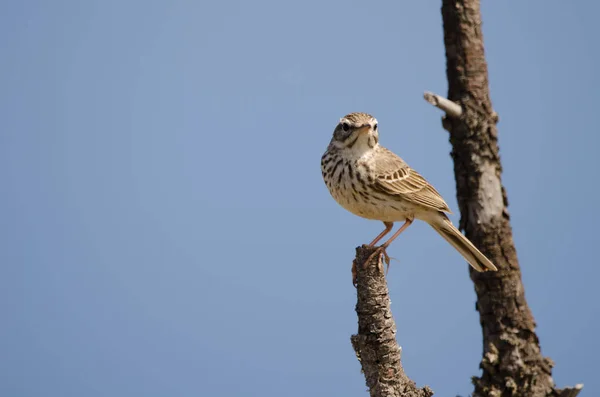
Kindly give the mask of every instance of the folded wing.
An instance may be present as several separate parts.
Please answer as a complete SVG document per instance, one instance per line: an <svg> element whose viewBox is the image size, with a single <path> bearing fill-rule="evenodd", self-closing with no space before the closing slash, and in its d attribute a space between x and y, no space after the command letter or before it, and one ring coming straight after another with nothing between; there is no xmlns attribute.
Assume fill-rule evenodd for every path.
<svg viewBox="0 0 600 397"><path fill-rule="evenodd" d="M399 157L387 149L381 148L387 152L385 156L376 156L374 171L375 175L375 188L388 195L395 196L422 206L444 212L451 213L447 204L441 196L432 185L427 182L421 175L411 168Z"/></svg>

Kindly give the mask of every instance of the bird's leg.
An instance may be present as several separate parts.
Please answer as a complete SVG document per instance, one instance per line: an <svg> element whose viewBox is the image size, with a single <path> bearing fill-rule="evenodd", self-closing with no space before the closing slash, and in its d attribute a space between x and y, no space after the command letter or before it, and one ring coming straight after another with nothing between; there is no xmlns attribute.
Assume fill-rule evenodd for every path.
<svg viewBox="0 0 600 397"><path fill-rule="evenodd" d="M369 245L371 248L393 229L393 222L386 222L384 221L385 228ZM356 286L357 271L356 268L356 260L353 260L352 267L352 275L353 285Z"/></svg>
<svg viewBox="0 0 600 397"><path fill-rule="evenodd" d="M413 217L409 217L411 218L406 218L405 223L396 231L397 232L383 244L364 262L363 267L372 259L375 254L380 254L384 256L384 260L387 265L386 274L389 270L390 262L390 258L386 252L386 248L407 228L411 225L414 219Z"/></svg>
<svg viewBox="0 0 600 397"><path fill-rule="evenodd" d="M393 227L393 223L391 222L383 222L385 226L385 229L368 245L371 247L372 247L377 243L386 235L391 231Z"/></svg>
<svg viewBox="0 0 600 397"><path fill-rule="evenodd" d="M407 228L411 225L414 219L415 218L411 217L405 220L405 222L397 232L381 246L381 247L385 249L386 248Z"/></svg>

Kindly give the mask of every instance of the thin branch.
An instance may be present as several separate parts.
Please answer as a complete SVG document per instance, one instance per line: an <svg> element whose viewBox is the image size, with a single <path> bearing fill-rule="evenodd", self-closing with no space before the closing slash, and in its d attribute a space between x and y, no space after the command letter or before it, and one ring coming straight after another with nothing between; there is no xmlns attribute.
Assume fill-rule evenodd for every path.
<svg viewBox="0 0 600 397"><path fill-rule="evenodd" d="M573 387L568 387L560 390L559 395L559 397L576 397L580 392L583 388L584 384L577 384Z"/></svg>
<svg viewBox="0 0 600 397"><path fill-rule="evenodd" d="M429 387L417 388L414 382L408 378L403 369L401 362L401 349L396 340L396 326L390 308L390 300L382 261L379 255L374 255L369 262L363 265L376 249L363 244L362 248L357 246L355 263L357 268L357 301L356 310L358 317L358 334L351 336L351 342L362 368L371 397L429 397L433 395L433 391Z"/></svg>
<svg viewBox="0 0 600 397"><path fill-rule="evenodd" d="M431 92L424 92L424 98L426 101L442 110L450 117L456 118L460 118L462 114L462 110L461 106L439 95L435 94Z"/></svg>

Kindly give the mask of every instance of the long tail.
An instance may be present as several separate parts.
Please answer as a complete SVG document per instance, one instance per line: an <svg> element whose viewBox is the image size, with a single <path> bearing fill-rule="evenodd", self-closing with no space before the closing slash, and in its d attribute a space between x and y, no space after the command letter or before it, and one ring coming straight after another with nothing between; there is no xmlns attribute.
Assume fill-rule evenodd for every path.
<svg viewBox="0 0 600 397"><path fill-rule="evenodd" d="M485 256L459 231L443 213L440 213L441 217L437 217L434 221L428 223L447 241L461 254L474 269L480 272L487 271L496 271L497 269L491 261Z"/></svg>

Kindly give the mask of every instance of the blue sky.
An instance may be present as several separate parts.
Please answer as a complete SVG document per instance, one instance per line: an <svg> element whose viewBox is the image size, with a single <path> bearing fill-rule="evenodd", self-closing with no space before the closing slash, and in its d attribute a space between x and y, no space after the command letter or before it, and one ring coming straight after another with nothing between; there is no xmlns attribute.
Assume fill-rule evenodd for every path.
<svg viewBox="0 0 600 397"><path fill-rule="evenodd" d="M353 111L370 112L380 120L380 140L432 182L457 213L454 178L447 133L440 126L441 113L422 100L423 90L447 93L440 2L329 2L59 1L23 1L4 1L0 7L0 174L1 181L0 268L0 396L245 396L366 395L366 387L348 338L357 330L350 267L356 245L372 240L382 225L344 212L330 197L320 175L320 157L340 116ZM544 354L555 360L554 378L559 386L584 382L589 396L600 388L597 367L600 303L597 290L598 202L598 96L600 61L596 39L599 3L531 0L526 2L484 2L483 21L493 104L500 117L499 140L514 232L528 300L535 316ZM405 370L420 385L429 384L439 396L471 393L470 376L477 375L482 346L474 293L465 261L425 224L414 224L388 251L394 260L388 278Z"/></svg>

